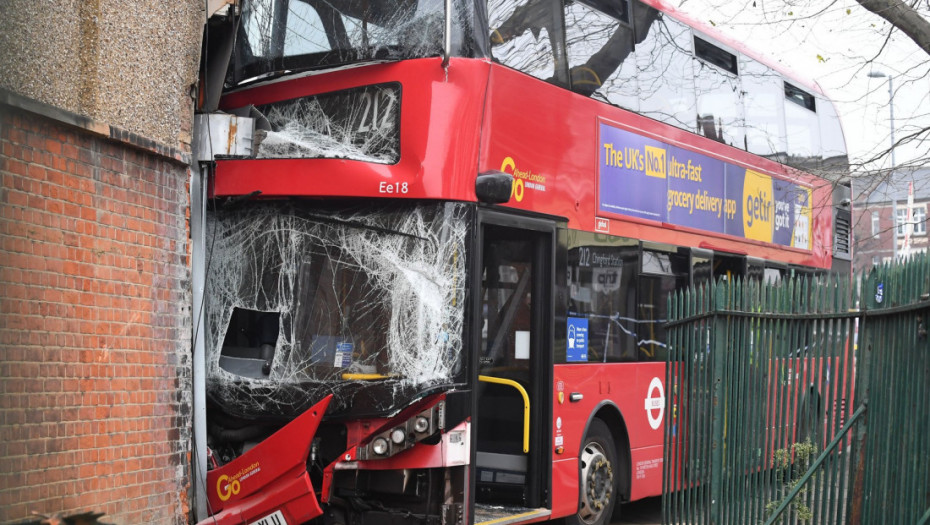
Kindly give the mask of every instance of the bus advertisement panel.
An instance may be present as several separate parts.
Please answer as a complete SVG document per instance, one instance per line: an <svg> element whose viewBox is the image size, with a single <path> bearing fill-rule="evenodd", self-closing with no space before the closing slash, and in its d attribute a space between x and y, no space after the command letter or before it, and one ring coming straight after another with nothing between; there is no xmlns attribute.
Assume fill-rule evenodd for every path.
<svg viewBox="0 0 930 525"><path fill-rule="evenodd" d="M598 213L607 216L628 216L693 228L705 231L811 251L811 187L779 179L741 166L640 135L612 123L601 121L598 127L601 150L598 178Z"/></svg>

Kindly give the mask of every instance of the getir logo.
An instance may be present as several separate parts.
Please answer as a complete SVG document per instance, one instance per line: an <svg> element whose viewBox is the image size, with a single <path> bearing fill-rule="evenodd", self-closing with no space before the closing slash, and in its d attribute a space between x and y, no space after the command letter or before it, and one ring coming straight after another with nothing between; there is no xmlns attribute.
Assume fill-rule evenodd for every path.
<svg viewBox="0 0 930 525"><path fill-rule="evenodd" d="M743 220L744 236L749 239L757 240L771 243L773 238L774 208L773 186L771 177L751 170L746 170L743 188Z"/></svg>

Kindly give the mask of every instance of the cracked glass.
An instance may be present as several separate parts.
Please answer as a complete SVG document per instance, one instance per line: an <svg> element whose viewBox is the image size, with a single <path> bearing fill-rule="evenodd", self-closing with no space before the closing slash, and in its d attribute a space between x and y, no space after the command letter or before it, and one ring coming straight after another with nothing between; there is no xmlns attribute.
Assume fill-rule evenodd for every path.
<svg viewBox="0 0 930 525"><path fill-rule="evenodd" d="M435 56L442 54L444 37L445 4L443 0L352 0L336 2L321 0L247 0L243 2L230 77L227 81L230 87L244 83L297 72L344 66L366 62L388 61ZM476 9L474 3L456 0L452 7L451 53L458 56L482 54L473 38Z"/></svg>
<svg viewBox="0 0 930 525"><path fill-rule="evenodd" d="M206 284L207 394L227 412L242 416L295 416L330 393L337 394L329 413L386 413L401 407L428 388L451 384L462 371L466 233L470 207L451 203L371 205L358 208L280 202L222 206L209 216L207 245L210 253Z"/></svg>
<svg viewBox="0 0 930 525"><path fill-rule="evenodd" d="M269 129L257 131L256 158L342 158L384 164L394 164L400 159L400 120L401 88L399 83L387 83L271 103L258 108L268 123Z"/></svg>

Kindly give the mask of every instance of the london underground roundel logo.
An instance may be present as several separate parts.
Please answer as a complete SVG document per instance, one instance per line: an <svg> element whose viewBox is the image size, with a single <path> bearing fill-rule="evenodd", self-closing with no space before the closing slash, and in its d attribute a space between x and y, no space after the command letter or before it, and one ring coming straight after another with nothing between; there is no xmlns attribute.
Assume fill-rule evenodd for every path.
<svg viewBox="0 0 930 525"><path fill-rule="evenodd" d="M647 417L651 428L655 430L659 429L662 424L665 408L664 388L662 382L659 377L654 377L651 381L647 391L647 395L645 401L645 408Z"/></svg>

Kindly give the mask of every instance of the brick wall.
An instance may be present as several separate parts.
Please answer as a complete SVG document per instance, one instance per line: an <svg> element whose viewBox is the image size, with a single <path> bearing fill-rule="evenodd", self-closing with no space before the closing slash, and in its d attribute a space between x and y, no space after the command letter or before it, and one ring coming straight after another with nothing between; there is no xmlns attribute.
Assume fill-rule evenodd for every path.
<svg viewBox="0 0 930 525"><path fill-rule="evenodd" d="M73 126L0 103L0 401L0 522L17 521L35 511L46 513L92 510L106 512L105 522L122 524L187 523L190 464L190 273L188 227L188 172L185 164L148 148L136 148L127 141Z"/></svg>

